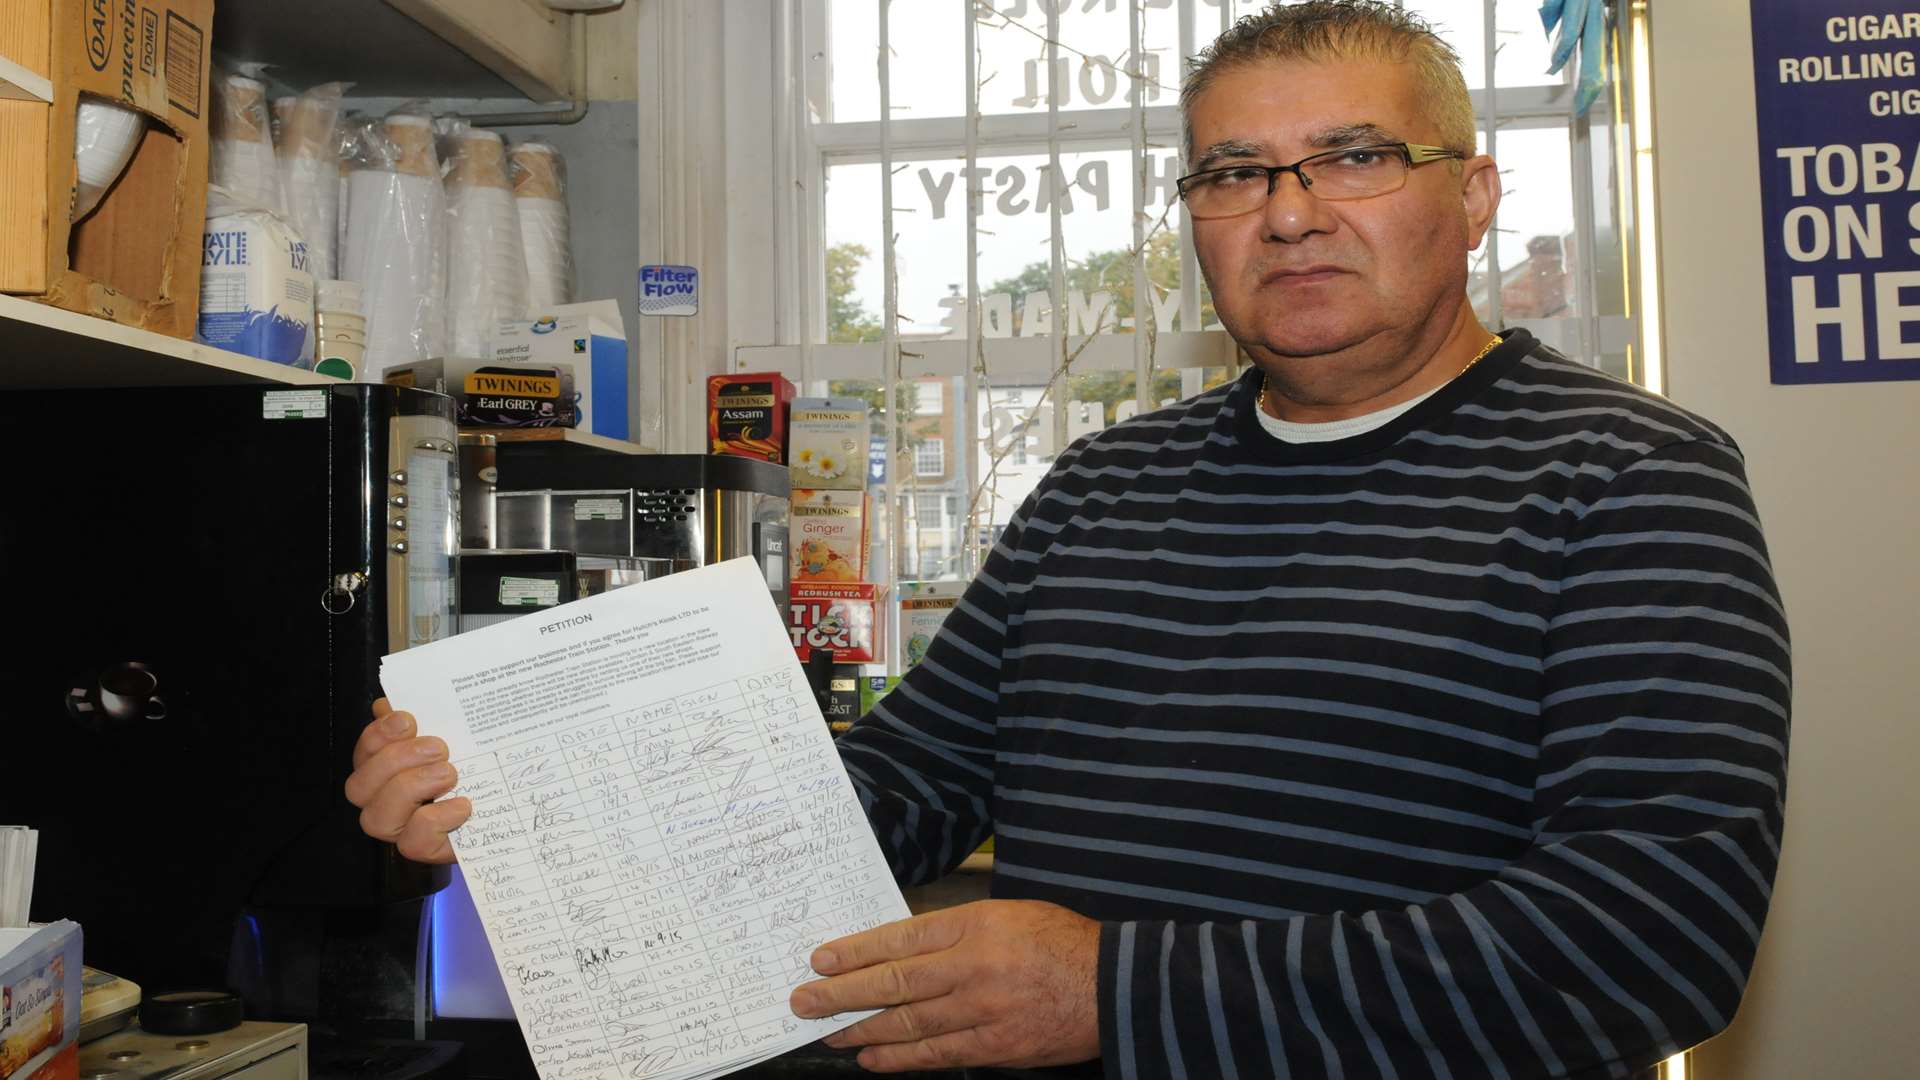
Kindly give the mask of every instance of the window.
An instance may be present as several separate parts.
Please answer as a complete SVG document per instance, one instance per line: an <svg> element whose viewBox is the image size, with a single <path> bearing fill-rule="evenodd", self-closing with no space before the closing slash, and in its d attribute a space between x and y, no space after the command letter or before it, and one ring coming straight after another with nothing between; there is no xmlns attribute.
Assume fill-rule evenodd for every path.
<svg viewBox="0 0 1920 1080"><path fill-rule="evenodd" d="M945 472L946 446L944 438L925 438L918 444L914 453L915 477L939 477Z"/></svg>
<svg viewBox="0 0 1920 1080"><path fill-rule="evenodd" d="M1216 323L1173 187L1182 170L1177 87L1183 61L1265 0L997 0L925 5L877 0L788 0L807 50L805 121L789 135L825 265L795 268L793 280L826 282L814 341L739 350L750 370L783 369L808 391L859 384L883 401L887 384L920 386L890 418L895 469L901 513L890 515L881 577L922 571L926 546L906 534L932 479L959 505L943 519L950 576L966 577L1060 450L1075 439L1235 376L1239 351ZM1618 84L1581 120L1571 116L1571 70L1546 76L1550 47L1531 5L1477 0L1408 0L1460 54L1487 148L1500 160L1506 190L1494 233L1469 262L1469 297L1489 326L1521 325L1568 354L1627 375L1638 330L1628 305L1630 148Z"/></svg>

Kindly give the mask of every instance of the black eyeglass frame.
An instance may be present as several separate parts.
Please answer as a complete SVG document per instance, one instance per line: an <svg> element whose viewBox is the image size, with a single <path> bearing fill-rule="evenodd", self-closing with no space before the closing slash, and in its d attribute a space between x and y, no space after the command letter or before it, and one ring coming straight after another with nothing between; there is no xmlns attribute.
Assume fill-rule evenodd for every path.
<svg viewBox="0 0 1920 1080"><path fill-rule="evenodd" d="M1460 151L1432 145L1397 142L1344 147L1311 155L1290 164L1267 166L1244 163L1205 169L1177 178L1176 185L1181 200L1187 202L1191 180L1232 171L1261 170L1267 174L1267 188L1263 203L1273 197L1280 174L1292 172L1307 192L1312 192L1313 182L1303 170L1305 165L1318 160L1366 150L1394 150L1401 155L1410 173L1413 168L1433 161L1450 159L1465 160L1470 156ZM1355 201L1387 194L1401 189L1394 189L1363 196L1337 197L1315 196L1330 201ZM1245 211L1219 216L1228 217L1253 212L1256 206Z"/></svg>

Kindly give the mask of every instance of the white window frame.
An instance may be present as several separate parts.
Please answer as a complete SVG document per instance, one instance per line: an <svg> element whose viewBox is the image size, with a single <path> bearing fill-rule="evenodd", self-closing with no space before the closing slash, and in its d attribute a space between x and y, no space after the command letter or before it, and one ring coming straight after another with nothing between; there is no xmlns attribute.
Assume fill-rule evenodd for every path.
<svg viewBox="0 0 1920 1080"><path fill-rule="evenodd" d="M966 294L972 324L966 337L902 342L896 328L893 185L902 160L960 154L970 170L982 156L1045 153L1056 172L1063 152L1131 150L1137 160L1151 148L1178 147L1182 133L1177 105L1145 106L1138 80L1126 78L1128 106L1071 110L1065 125L1050 81L1060 54L1057 6L1038 4L1049 20L1045 58L1048 104L1045 113L980 115L974 48L980 17L972 2L952 4L957 30L963 23L968 115L814 124L831 109L826 0L753 0L768 9L777 59L773 91L775 226L776 281L810 283L807 289L785 288L776 299L782 341L735 341L731 371L780 370L805 386L832 379L876 380L889 387L925 377L963 377L952 437L967 447L966 461L981 438L976 370L996 384L1047 381L1071 353L1073 373L1134 370L1137 407L1148 410L1154 372L1239 365L1238 348L1222 330L1159 332L1148 356L1148 335L1123 333L1069 338L1065 319L1054 319L1050 337L984 339L977 330L980 290L975 257L968 260ZM883 342L826 345L825 282L821 271L825 176L830 166L866 163L881 165ZM1575 234L1594 236L1593 152L1588 121L1573 119L1571 80L1552 85L1501 88L1496 79L1494 0L1484 0L1484 88L1470 92L1487 153L1496 155L1501 132L1544 127L1569 131ZM1580 315L1562 319L1511 321L1591 362L1604 353L1646 354L1637 317L1595 314L1596 243L1586 242L1570 268ZM1176 5L1180 12L1180 53L1194 55L1200 0L1119 0L1128 5L1134 56L1140 53L1142 9ZM1145 291L1145 177L1133 168L1135 296ZM890 117L888 0L875 0L882 44L876 54L881 116ZM1500 235L1495 229L1486 240L1489 320L1500 326ZM1593 108L1618 134L1633 114L1623 79ZM1058 202L1051 206L1052 297L1066 296ZM1182 285L1200 281L1188 222L1181 206ZM983 193L967 192L967 250L978 252ZM1638 233L1626 193L1617 219L1629 252L1624 274L1634 275L1631 252ZM906 556L902 517L889 513L888 548L896 564ZM1182 288L1181 326L1199 323L1200 289ZM901 433L896 416L888 424L887 460L898 461ZM1618 152L1613 161L1623 187L1633 182L1632 161ZM1055 445L1066 446L1067 409L1055 408ZM969 575L977 545L963 543ZM911 489L912 477L901 475L900 492ZM875 577L888 580L894 567L881 567ZM1232 9L1219 7L1223 28Z"/></svg>
<svg viewBox="0 0 1920 1080"><path fill-rule="evenodd" d="M921 479L942 477L946 471L946 439L938 435L928 435L914 449L914 476ZM932 450L933 467L930 471L927 467L928 450Z"/></svg>

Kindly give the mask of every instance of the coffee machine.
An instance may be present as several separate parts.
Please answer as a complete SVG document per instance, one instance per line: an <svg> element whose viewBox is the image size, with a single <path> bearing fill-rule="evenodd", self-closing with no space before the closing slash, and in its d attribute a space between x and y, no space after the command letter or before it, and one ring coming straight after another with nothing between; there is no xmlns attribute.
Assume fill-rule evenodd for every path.
<svg viewBox="0 0 1920 1080"><path fill-rule="evenodd" d="M625 557L653 561L675 572L745 555L753 557L765 576L773 602L784 618L788 580L789 471L785 466L743 457L721 455L580 453L575 448L527 443L499 456L495 543L510 548L566 548L584 555Z"/></svg>
<svg viewBox="0 0 1920 1080"><path fill-rule="evenodd" d="M10 512L0 516L0 565L7 567L15 634L0 655L0 699L6 714L0 820L41 830L34 919L74 918L84 926L86 960L154 991L175 987L234 987L254 1017L332 1020L331 1013L411 1011L411 939L422 898L446 884L445 870L412 863L363 835L342 791L355 742L368 720L382 655L452 634L455 596L456 432L450 398L382 385L335 386L108 389L8 394L8 432L21 455L8 477Z"/></svg>

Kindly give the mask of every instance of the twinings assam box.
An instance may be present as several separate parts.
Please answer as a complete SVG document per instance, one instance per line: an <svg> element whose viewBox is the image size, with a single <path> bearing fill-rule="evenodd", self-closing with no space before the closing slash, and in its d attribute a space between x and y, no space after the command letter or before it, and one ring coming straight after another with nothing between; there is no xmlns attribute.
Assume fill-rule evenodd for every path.
<svg viewBox="0 0 1920 1080"><path fill-rule="evenodd" d="M794 395L793 384L776 372L710 376L708 383L709 421L709 452L751 457L779 464L786 463L788 409Z"/></svg>

